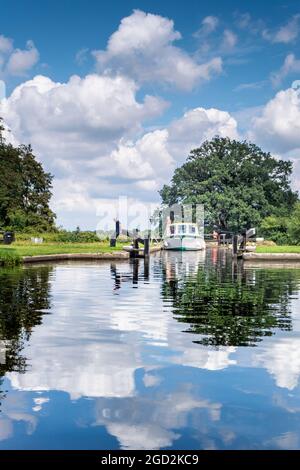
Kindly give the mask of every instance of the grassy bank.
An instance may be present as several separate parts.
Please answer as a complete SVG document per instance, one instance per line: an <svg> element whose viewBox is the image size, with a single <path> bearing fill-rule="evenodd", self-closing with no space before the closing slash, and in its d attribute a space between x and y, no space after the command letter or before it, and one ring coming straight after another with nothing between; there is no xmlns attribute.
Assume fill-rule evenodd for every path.
<svg viewBox="0 0 300 470"><path fill-rule="evenodd" d="M256 251L258 253L300 253L300 246L292 245L272 246L265 246L261 245L263 246L257 246Z"/></svg>
<svg viewBox="0 0 300 470"><path fill-rule="evenodd" d="M125 243L117 243L116 247L110 247L108 242L79 243L58 243L48 242L41 244L33 244L29 242L24 242L20 241L8 246L4 245L0 246L0 264L7 266L12 266L22 263L22 256L36 256L40 255L63 254L86 253L108 253L116 251L121 251Z"/></svg>
<svg viewBox="0 0 300 470"><path fill-rule="evenodd" d="M0 248L0 267L1 265L8 266L15 266L21 264L22 260L21 257L15 250L11 249L9 250Z"/></svg>

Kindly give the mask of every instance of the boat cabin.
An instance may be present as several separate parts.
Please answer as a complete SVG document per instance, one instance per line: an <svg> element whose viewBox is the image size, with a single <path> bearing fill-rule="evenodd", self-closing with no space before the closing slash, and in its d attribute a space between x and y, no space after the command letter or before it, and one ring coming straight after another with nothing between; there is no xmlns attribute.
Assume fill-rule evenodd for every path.
<svg viewBox="0 0 300 470"><path fill-rule="evenodd" d="M196 223L173 223L169 225L168 225L166 229L166 236L171 237L171 238L175 236L190 236L192 237L199 236L199 231Z"/></svg>

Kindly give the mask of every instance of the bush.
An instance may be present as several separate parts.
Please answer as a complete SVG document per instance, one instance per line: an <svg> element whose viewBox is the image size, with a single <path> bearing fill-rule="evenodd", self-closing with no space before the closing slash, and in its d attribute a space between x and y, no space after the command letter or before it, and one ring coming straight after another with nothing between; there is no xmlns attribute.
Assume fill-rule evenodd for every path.
<svg viewBox="0 0 300 470"><path fill-rule="evenodd" d="M294 244L299 245L300 243L300 203L297 203L295 208L290 217L287 224L287 231L293 245Z"/></svg>
<svg viewBox="0 0 300 470"><path fill-rule="evenodd" d="M291 216L279 217L274 215L267 217L263 220L261 225L260 230L263 236L274 241L279 245L300 245L300 201L294 207L290 215Z"/></svg>
<svg viewBox="0 0 300 470"><path fill-rule="evenodd" d="M261 231L264 237L272 240L277 243L284 243L287 236L287 227L286 218L274 216L273 215L267 217L262 221L261 226Z"/></svg>
<svg viewBox="0 0 300 470"><path fill-rule="evenodd" d="M19 242L25 241L27 242L36 237L43 238L44 242L52 243L85 243L100 242L100 241L96 233L91 231L74 231L60 230L56 232L48 232L42 233L38 232L18 233L16 235L16 240Z"/></svg>
<svg viewBox="0 0 300 470"><path fill-rule="evenodd" d="M62 230L58 230L55 232L44 232L32 231L28 232L16 233L16 240L19 242L30 242L31 238L36 238L34 237L43 238L43 242L50 243L92 243L96 242L99 243L109 241L111 234L105 233L104 232L98 236L96 232L92 231L81 231L77 230L73 231ZM122 243L128 241L128 236L121 234L118 238L118 242Z"/></svg>
<svg viewBox="0 0 300 470"><path fill-rule="evenodd" d="M65 243L70 242L84 243L99 242L99 239L96 233L91 231L68 231L62 230L64 231L60 231L53 236L53 241L61 242Z"/></svg>

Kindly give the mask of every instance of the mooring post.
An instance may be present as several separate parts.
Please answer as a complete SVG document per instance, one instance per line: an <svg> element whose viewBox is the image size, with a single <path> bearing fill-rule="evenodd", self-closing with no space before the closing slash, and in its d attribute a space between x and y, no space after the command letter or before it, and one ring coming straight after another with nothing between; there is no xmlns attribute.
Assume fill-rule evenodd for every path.
<svg viewBox="0 0 300 470"><path fill-rule="evenodd" d="M243 234L243 243L242 241L243 245L243 250L246 250L247 239L247 235L246 230Z"/></svg>
<svg viewBox="0 0 300 470"><path fill-rule="evenodd" d="M133 241L133 248L134 248L132 252L130 253L132 258L137 258L139 254L139 243L138 238L135 237ZM136 235L137 237L137 232Z"/></svg>
<svg viewBox="0 0 300 470"><path fill-rule="evenodd" d="M144 238L144 255L145 257L149 257L150 253L150 239L151 238L148 237Z"/></svg>
<svg viewBox="0 0 300 470"><path fill-rule="evenodd" d="M234 234L232 238L232 254L233 256L237 256L238 250L238 235L236 234Z"/></svg>
<svg viewBox="0 0 300 470"><path fill-rule="evenodd" d="M139 261L138 259L134 259L133 262L133 284L138 284L139 268Z"/></svg>
<svg viewBox="0 0 300 470"><path fill-rule="evenodd" d="M144 278L145 280L149 280L149 257L145 257L144 260Z"/></svg>
<svg viewBox="0 0 300 470"><path fill-rule="evenodd" d="M159 238L162 239L163 237L163 224L162 215L162 211L159 211Z"/></svg>
<svg viewBox="0 0 300 470"><path fill-rule="evenodd" d="M192 223L197 223L197 211L196 204L192 204Z"/></svg>
<svg viewBox="0 0 300 470"><path fill-rule="evenodd" d="M120 232L120 221L117 219L115 219L115 230L113 234L110 239L110 247L116 247L116 243L118 236L119 238Z"/></svg>

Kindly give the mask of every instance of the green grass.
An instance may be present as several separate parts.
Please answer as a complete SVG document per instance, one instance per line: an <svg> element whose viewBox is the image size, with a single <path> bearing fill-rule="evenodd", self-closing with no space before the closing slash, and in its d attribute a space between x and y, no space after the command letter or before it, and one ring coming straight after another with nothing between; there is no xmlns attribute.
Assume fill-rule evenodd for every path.
<svg viewBox="0 0 300 470"><path fill-rule="evenodd" d="M300 253L300 246L290 246L286 245L278 246L265 246L261 245L263 246L257 246L256 251L258 253Z"/></svg>
<svg viewBox="0 0 300 470"><path fill-rule="evenodd" d="M9 266L15 266L21 264L21 256L13 249L8 250L6 249L2 249L2 247L0 247L0 265Z"/></svg>
<svg viewBox="0 0 300 470"><path fill-rule="evenodd" d="M117 243L116 247L110 247L108 242L77 243L51 243L33 244L29 242L22 242L20 241L7 246L3 245L0 248L0 262L5 265L12 264L14 259L21 261L22 256L35 256L40 255L61 254L84 253L105 253L117 251L121 251L123 246L127 243ZM16 262L13 264L17 264L17 260Z"/></svg>

